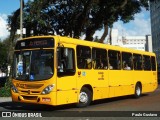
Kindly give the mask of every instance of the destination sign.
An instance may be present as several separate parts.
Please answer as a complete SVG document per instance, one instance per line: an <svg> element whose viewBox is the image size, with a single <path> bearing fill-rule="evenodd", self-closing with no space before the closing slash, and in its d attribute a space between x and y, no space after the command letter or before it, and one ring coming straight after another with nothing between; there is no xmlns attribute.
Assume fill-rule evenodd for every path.
<svg viewBox="0 0 160 120"><path fill-rule="evenodd" d="M54 46L54 39L52 38L32 38L34 39L30 39L19 41L17 41L15 48L15 50L24 49L39 48L53 48Z"/></svg>

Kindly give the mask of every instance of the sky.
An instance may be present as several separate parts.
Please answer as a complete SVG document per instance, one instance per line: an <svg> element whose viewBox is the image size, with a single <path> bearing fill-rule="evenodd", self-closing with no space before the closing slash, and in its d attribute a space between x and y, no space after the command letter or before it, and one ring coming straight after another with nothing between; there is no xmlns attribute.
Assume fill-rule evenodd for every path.
<svg viewBox="0 0 160 120"><path fill-rule="evenodd" d="M143 10L139 13L135 14L135 16L134 20L132 20L128 23L123 23L122 21L118 21L114 23L113 28L114 29L118 29L118 35L121 36L140 36L151 35L151 30L150 15L150 11L146 11L145 9L141 9ZM94 36L97 36L98 34L98 37L102 35L103 34L103 30L99 31L98 30Z"/></svg>
<svg viewBox="0 0 160 120"><path fill-rule="evenodd" d="M114 22L113 29L118 29L119 33L119 35L128 36L142 36L146 35L151 34L150 16L150 12L143 9L143 11L142 12L135 15L135 19L129 22L124 24L123 22L119 21L115 23ZM7 16L10 15L16 10L20 7L20 0L0 0L0 40L2 40L6 38L9 34L8 30L7 29ZM103 31L102 29L101 31L97 31L95 35L93 36L96 36L100 37L102 35ZM23 0L26 2L29 0Z"/></svg>
<svg viewBox="0 0 160 120"><path fill-rule="evenodd" d="M8 15L10 15L20 7L20 0L0 0L0 40L2 40L6 38L8 35L9 37L9 33L7 29L7 19ZM23 0L26 2L29 0Z"/></svg>

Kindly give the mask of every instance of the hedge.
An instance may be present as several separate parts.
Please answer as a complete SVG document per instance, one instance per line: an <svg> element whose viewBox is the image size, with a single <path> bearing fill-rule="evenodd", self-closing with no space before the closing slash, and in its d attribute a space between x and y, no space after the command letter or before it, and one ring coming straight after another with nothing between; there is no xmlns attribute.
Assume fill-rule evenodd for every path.
<svg viewBox="0 0 160 120"><path fill-rule="evenodd" d="M9 78L7 78L5 85L5 86L0 88L0 97L10 97L11 95L10 89L11 87L11 79Z"/></svg>

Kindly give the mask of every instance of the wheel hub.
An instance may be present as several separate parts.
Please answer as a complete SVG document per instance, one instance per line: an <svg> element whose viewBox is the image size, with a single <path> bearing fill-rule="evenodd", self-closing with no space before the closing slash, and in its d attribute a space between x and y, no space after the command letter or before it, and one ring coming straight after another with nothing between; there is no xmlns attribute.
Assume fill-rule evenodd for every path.
<svg viewBox="0 0 160 120"><path fill-rule="evenodd" d="M141 93L141 89L138 87L136 91L136 92L139 97Z"/></svg>
<svg viewBox="0 0 160 120"><path fill-rule="evenodd" d="M83 103L86 103L88 100L88 96L85 92L81 92L79 97L79 101Z"/></svg>

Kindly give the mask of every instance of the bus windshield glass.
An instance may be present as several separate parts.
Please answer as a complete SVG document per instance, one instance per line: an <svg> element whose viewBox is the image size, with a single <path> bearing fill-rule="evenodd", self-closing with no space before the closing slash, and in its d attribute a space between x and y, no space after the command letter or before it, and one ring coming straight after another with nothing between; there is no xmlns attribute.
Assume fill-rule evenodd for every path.
<svg viewBox="0 0 160 120"><path fill-rule="evenodd" d="M53 70L54 66L53 61L54 60L53 56L53 49L51 50L44 50L45 49L41 50L25 51L16 51L14 55L14 63L13 78L19 80L31 81L42 80L46 80L52 77L54 72Z"/></svg>

